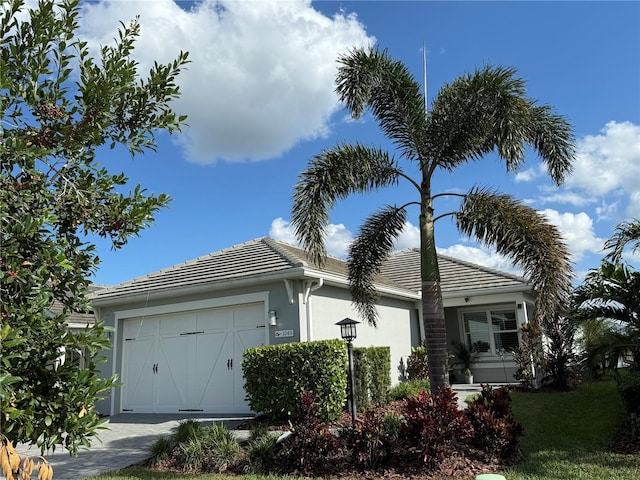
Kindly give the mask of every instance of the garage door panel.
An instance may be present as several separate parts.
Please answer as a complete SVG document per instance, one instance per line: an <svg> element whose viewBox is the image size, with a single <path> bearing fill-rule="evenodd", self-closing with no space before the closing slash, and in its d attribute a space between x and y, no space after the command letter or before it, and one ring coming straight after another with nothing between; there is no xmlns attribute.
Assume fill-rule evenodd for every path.
<svg viewBox="0 0 640 480"><path fill-rule="evenodd" d="M189 382L190 368L190 364L188 356L183 354L189 351L191 341L188 336L160 336L157 369L156 388L157 399L156 403L160 408L162 413L170 411L175 411L188 408L187 391Z"/></svg>
<svg viewBox="0 0 640 480"><path fill-rule="evenodd" d="M153 363L154 341L153 337L139 340L130 340L125 342L124 351L124 357L127 367L124 371L123 380L125 387L124 391L123 408L127 410L144 411L140 409L149 409L154 401L153 397L154 393Z"/></svg>
<svg viewBox="0 0 640 480"><path fill-rule="evenodd" d="M213 331L227 331L231 322L233 321L233 310L227 308L225 309L211 310L200 312L199 311L196 317L196 326L197 330L206 332Z"/></svg>
<svg viewBox="0 0 640 480"><path fill-rule="evenodd" d="M126 322L123 334L125 339L138 339L148 337L153 337L157 336L159 322L152 318L145 318L141 317L141 318L132 319Z"/></svg>
<svg viewBox="0 0 640 480"><path fill-rule="evenodd" d="M241 308L235 309L233 313L233 328L253 327L253 328L265 326L264 307L261 303L249 306L244 306Z"/></svg>
<svg viewBox="0 0 640 480"><path fill-rule="evenodd" d="M203 410L210 411L214 408L221 408L225 406L232 381L230 359L231 350L229 331L214 333L200 334L195 337L196 367L196 375L194 379L193 392L196 405Z"/></svg>
<svg viewBox="0 0 640 480"><path fill-rule="evenodd" d="M160 319L160 336L180 334L188 332L192 332L196 330L196 317L194 313L180 313L178 314L173 314L170 316L166 316Z"/></svg>

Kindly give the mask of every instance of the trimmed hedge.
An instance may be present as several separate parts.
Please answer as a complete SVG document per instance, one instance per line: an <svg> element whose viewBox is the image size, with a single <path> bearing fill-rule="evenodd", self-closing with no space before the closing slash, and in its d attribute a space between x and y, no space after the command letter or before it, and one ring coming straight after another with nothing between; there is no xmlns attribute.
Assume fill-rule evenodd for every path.
<svg viewBox="0 0 640 480"><path fill-rule="evenodd" d="M253 412L261 412L278 419L288 419L299 405L300 395L304 392L312 392L317 400L321 417L327 421L336 419L340 414L344 405L347 381L346 377L347 349L344 341L335 339L331 340L283 344L250 348L245 351L242 365L248 402Z"/></svg>
<svg viewBox="0 0 640 480"><path fill-rule="evenodd" d="M391 365L390 354L390 347L375 347L357 347L353 349L354 357L354 372L356 387L356 404L360 410L364 410L372 404L379 405L386 403L387 399L387 393L391 385L390 376Z"/></svg>

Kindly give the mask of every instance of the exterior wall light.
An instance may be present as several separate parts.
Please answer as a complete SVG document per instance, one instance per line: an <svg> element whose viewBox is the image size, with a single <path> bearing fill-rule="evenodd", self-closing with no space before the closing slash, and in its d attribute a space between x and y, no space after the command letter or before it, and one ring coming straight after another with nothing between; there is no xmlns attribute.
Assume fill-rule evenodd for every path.
<svg viewBox="0 0 640 480"><path fill-rule="evenodd" d="M277 313L275 310L270 310L269 312L268 310L268 315L269 325L272 326L276 326L278 318Z"/></svg>

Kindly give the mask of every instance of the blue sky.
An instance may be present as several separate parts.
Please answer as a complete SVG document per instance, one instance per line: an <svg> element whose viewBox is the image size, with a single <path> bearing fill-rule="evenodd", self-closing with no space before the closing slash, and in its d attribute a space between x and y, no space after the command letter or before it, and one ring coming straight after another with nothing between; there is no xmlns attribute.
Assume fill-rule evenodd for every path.
<svg viewBox="0 0 640 480"><path fill-rule="evenodd" d="M181 50L189 50L192 62L179 80L184 92L175 109L189 115L188 126L180 136L160 135L158 152L132 158L117 151L101 151L100 161L113 172L125 171L133 186L138 183L155 193L165 192L173 198L170 208L159 213L153 225L119 251L111 251L107 243L97 241L102 264L94 279L97 284L114 284L265 235L295 243L289 224L292 191L300 173L315 154L340 142L355 141L392 149L370 116L355 122L348 119L333 91L337 55L355 46L377 45L404 62L421 82L424 44L428 67L427 96L433 99L440 87L463 74L487 65L513 66L526 81L529 96L552 106L574 126L578 153L573 174L561 188L554 187L532 152L519 174L507 174L496 155L435 176L435 192L464 192L474 185L488 185L514 195L541 211L560 228L572 253L578 278L600 263L603 242L620 222L640 216L640 2L571 2L291 1L281 0L201 2L145 1L86 2L82 35L95 46L111 42L120 21L127 21L139 14L142 32L135 55L143 69L156 60L169 61ZM416 197L407 184L372 195L352 198L338 204L332 213L328 247L331 254L342 257L364 218L388 203L402 204ZM436 224L436 242L441 252L498 269L510 269L508 262L459 234L449 217ZM413 214L397 247L417 247L417 212ZM439 200L437 214L456 208L454 200ZM640 267L640 255L627 254L627 260Z"/></svg>

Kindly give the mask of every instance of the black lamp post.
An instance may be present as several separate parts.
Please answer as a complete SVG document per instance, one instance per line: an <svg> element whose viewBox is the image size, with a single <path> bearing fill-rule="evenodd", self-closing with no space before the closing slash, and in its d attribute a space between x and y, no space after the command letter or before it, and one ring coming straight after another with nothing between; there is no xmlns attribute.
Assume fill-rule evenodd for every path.
<svg viewBox="0 0 640 480"><path fill-rule="evenodd" d="M355 423L357 412L355 396L355 380L353 372L354 372L353 356L352 349L353 351L352 341L357 337L356 326L359 322L349 318L345 318L335 324L340 326L342 339L347 340L348 352L348 377L349 383L350 405L351 414L353 423Z"/></svg>

